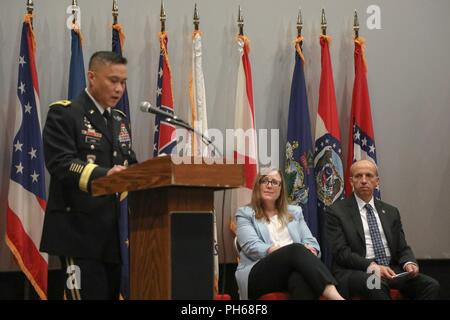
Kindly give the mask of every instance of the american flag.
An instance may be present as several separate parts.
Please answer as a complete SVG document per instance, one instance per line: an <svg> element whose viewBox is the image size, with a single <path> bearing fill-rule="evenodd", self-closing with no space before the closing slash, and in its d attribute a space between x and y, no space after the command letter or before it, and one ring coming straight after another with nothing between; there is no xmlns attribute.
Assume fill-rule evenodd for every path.
<svg viewBox="0 0 450 320"><path fill-rule="evenodd" d="M349 177L351 164L358 160L367 159L377 164L374 132L372 123L371 110L367 78L367 70L364 55L364 38L358 37L355 41L354 57L355 69L355 75L353 91L351 116L350 120L349 137L348 154L346 172L347 177ZM346 194L350 196L352 189L349 180L346 178L345 185ZM380 199L380 191L378 187L374 192L375 198Z"/></svg>
<svg viewBox="0 0 450 320"><path fill-rule="evenodd" d="M174 112L174 107L172 91L172 86L171 73L169 61L167 45L168 41L167 32L160 32L160 55L158 72L157 103L157 107L166 112L173 114ZM155 118L155 128L154 139L153 154L155 157L161 154L171 154L176 144L175 130L175 126L165 121L161 116L157 115Z"/></svg>
<svg viewBox="0 0 450 320"><path fill-rule="evenodd" d="M46 204L44 159L43 152L40 119L39 88L35 60L35 42L31 22L31 15L26 15L23 24L20 48L17 93L17 105L13 144L10 179L9 183L7 213L6 243L14 255L18 264L42 300L47 298L48 255L38 251L41 236Z"/></svg>

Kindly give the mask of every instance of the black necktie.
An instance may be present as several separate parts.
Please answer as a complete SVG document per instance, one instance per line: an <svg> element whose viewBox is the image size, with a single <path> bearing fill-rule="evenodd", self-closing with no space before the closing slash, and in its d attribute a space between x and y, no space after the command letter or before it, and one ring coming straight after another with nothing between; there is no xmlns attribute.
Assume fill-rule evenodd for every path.
<svg viewBox="0 0 450 320"><path fill-rule="evenodd" d="M372 207L370 204L366 204L365 206L370 235L372 239L372 243L374 251L375 256L375 260L378 264L383 265L389 265L389 260L386 254L383 243L379 227Z"/></svg>
<svg viewBox="0 0 450 320"><path fill-rule="evenodd" d="M104 117L106 121L106 125L111 136L113 135L113 123L111 115L109 111L107 110L106 109L103 113L103 117Z"/></svg>

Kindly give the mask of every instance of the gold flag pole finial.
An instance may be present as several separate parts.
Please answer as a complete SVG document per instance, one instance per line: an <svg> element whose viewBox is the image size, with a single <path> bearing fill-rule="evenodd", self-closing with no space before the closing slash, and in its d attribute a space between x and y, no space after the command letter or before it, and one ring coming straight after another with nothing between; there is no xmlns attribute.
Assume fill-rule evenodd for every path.
<svg viewBox="0 0 450 320"><path fill-rule="evenodd" d="M27 0L26 6L27 12L28 14L32 14L34 9L34 5L33 0Z"/></svg>
<svg viewBox="0 0 450 320"><path fill-rule="evenodd" d="M165 32L165 27L166 15L164 7L164 4L162 0L161 2L160 18L161 26L161 32Z"/></svg>
<svg viewBox="0 0 450 320"><path fill-rule="evenodd" d="M116 25L118 22L119 7L118 6L118 0L113 0L112 11L113 20L113 24Z"/></svg>
<svg viewBox="0 0 450 320"><path fill-rule="evenodd" d="M239 5L238 13L238 17L237 21L239 29L239 35L244 35L243 29L244 25L244 20L243 18L241 6Z"/></svg>
<svg viewBox="0 0 450 320"><path fill-rule="evenodd" d="M30 15L31 15L30 22L31 20L31 27L33 27L33 20L32 16L34 8L34 5L33 0L27 0L26 4L27 14Z"/></svg>
<svg viewBox="0 0 450 320"><path fill-rule="evenodd" d="M76 22L76 7L78 6L77 1L78 0L72 0L72 12L73 18L72 22L74 26Z"/></svg>
<svg viewBox="0 0 450 320"><path fill-rule="evenodd" d="M297 22L297 33L298 37L300 37L302 32L303 24L301 8L300 8L298 13Z"/></svg>
<svg viewBox="0 0 450 320"><path fill-rule="evenodd" d="M200 20L197 7L197 5L195 2L194 13L193 20L195 31L198 31L199 30L199 26Z"/></svg>
<svg viewBox="0 0 450 320"><path fill-rule="evenodd" d="M321 25L322 31L323 36L324 35L326 35L327 25L327 23L325 15L325 11L322 7Z"/></svg>
<svg viewBox="0 0 450 320"><path fill-rule="evenodd" d="M355 8L354 17L354 22L353 29L355 34L355 38L356 40L359 36L359 31L360 27L357 13L357 11Z"/></svg>

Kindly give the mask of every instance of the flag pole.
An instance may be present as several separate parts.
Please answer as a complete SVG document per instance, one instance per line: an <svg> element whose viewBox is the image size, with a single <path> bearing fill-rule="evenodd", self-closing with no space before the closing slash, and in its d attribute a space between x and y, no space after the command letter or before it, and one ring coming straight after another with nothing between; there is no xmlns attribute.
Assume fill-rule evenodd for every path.
<svg viewBox="0 0 450 320"><path fill-rule="evenodd" d="M30 300L31 298L31 286L30 282L26 276L24 276L24 300ZM30 15L30 26L32 30L33 28L33 19L32 15L34 10L34 5L33 0L27 0L26 5L27 14Z"/></svg>
<svg viewBox="0 0 450 320"><path fill-rule="evenodd" d="M165 27L166 15L163 1L161 1L160 19L161 25L161 32L165 32Z"/></svg>
<svg viewBox="0 0 450 320"><path fill-rule="evenodd" d="M27 0L26 4L27 14L31 15L30 22L31 20L31 26L33 26L33 20L32 16L34 8L34 5L33 0Z"/></svg>
<svg viewBox="0 0 450 320"><path fill-rule="evenodd" d="M301 37L301 36L303 25L302 15L301 8L299 8L299 10L297 20L297 36L300 37Z"/></svg>
<svg viewBox="0 0 450 320"><path fill-rule="evenodd" d="M325 15L325 11L323 7L322 9L321 24L322 31L322 35L326 36L327 27L327 23Z"/></svg>
<svg viewBox="0 0 450 320"><path fill-rule="evenodd" d="M359 28L360 28L357 12L357 11L355 8L354 15L354 23L353 28L355 35L355 39L358 39L359 37Z"/></svg>
<svg viewBox="0 0 450 320"><path fill-rule="evenodd" d="M243 26L244 28L244 20L243 18L241 6L239 5L238 13L238 17L237 21L239 29L239 35L242 36L244 35Z"/></svg>
<svg viewBox="0 0 450 320"><path fill-rule="evenodd" d="M297 20L297 36L295 40L295 48L303 63L305 63L305 59L303 54L302 52L303 36L302 38L303 21L301 8L299 8Z"/></svg>
<svg viewBox="0 0 450 320"><path fill-rule="evenodd" d="M194 11L193 22L195 31L199 31L199 26L200 20L197 7L197 4L195 3Z"/></svg>
<svg viewBox="0 0 450 320"><path fill-rule="evenodd" d="M76 12L75 8L78 6L77 1L78 0L72 0L72 12L73 18L72 22L74 26L76 22L76 15L75 17Z"/></svg>
<svg viewBox="0 0 450 320"><path fill-rule="evenodd" d="M27 1L26 5L27 11L28 14L32 14L34 9L34 5L33 0L27 0Z"/></svg>
<svg viewBox="0 0 450 320"><path fill-rule="evenodd" d="M198 122L197 115L198 117L197 111L198 105L197 107L196 91L195 87L196 85L193 78L196 73L194 69L195 69L195 65L192 66L192 71L189 82L191 105L191 115L190 113L191 119L191 124L194 128L197 120ZM199 26L200 20L198 12L197 4L196 2L194 6L193 25L194 25L193 40L195 42L195 37L199 35ZM197 144L195 132L194 133L190 134L191 140L190 146L192 155L197 155ZM194 45L193 49L195 52L195 43Z"/></svg>
<svg viewBox="0 0 450 320"><path fill-rule="evenodd" d="M118 17L119 11L118 4L118 0L113 0L112 11L113 21L113 25L117 25L118 23Z"/></svg>

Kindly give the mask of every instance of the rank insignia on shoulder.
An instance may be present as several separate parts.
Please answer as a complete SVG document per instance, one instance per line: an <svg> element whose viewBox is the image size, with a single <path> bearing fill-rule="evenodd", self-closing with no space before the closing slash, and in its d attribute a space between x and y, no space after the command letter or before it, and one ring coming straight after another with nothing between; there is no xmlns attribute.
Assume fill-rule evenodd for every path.
<svg viewBox="0 0 450 320"><path fill-rule="evenodd" d="M65 107L67 107L71 105L71 101L69 100L61 100L54 102L49 105L49 107L51 107L57 105L61 105Z"/></svg>
<svg viewBox="0 0 450 320"><path fill-rule="evenodd" d="M121 115L126 118L127 117L125 113L122 111L116 108L112 109L112 110L117 112Z"/></svg>

